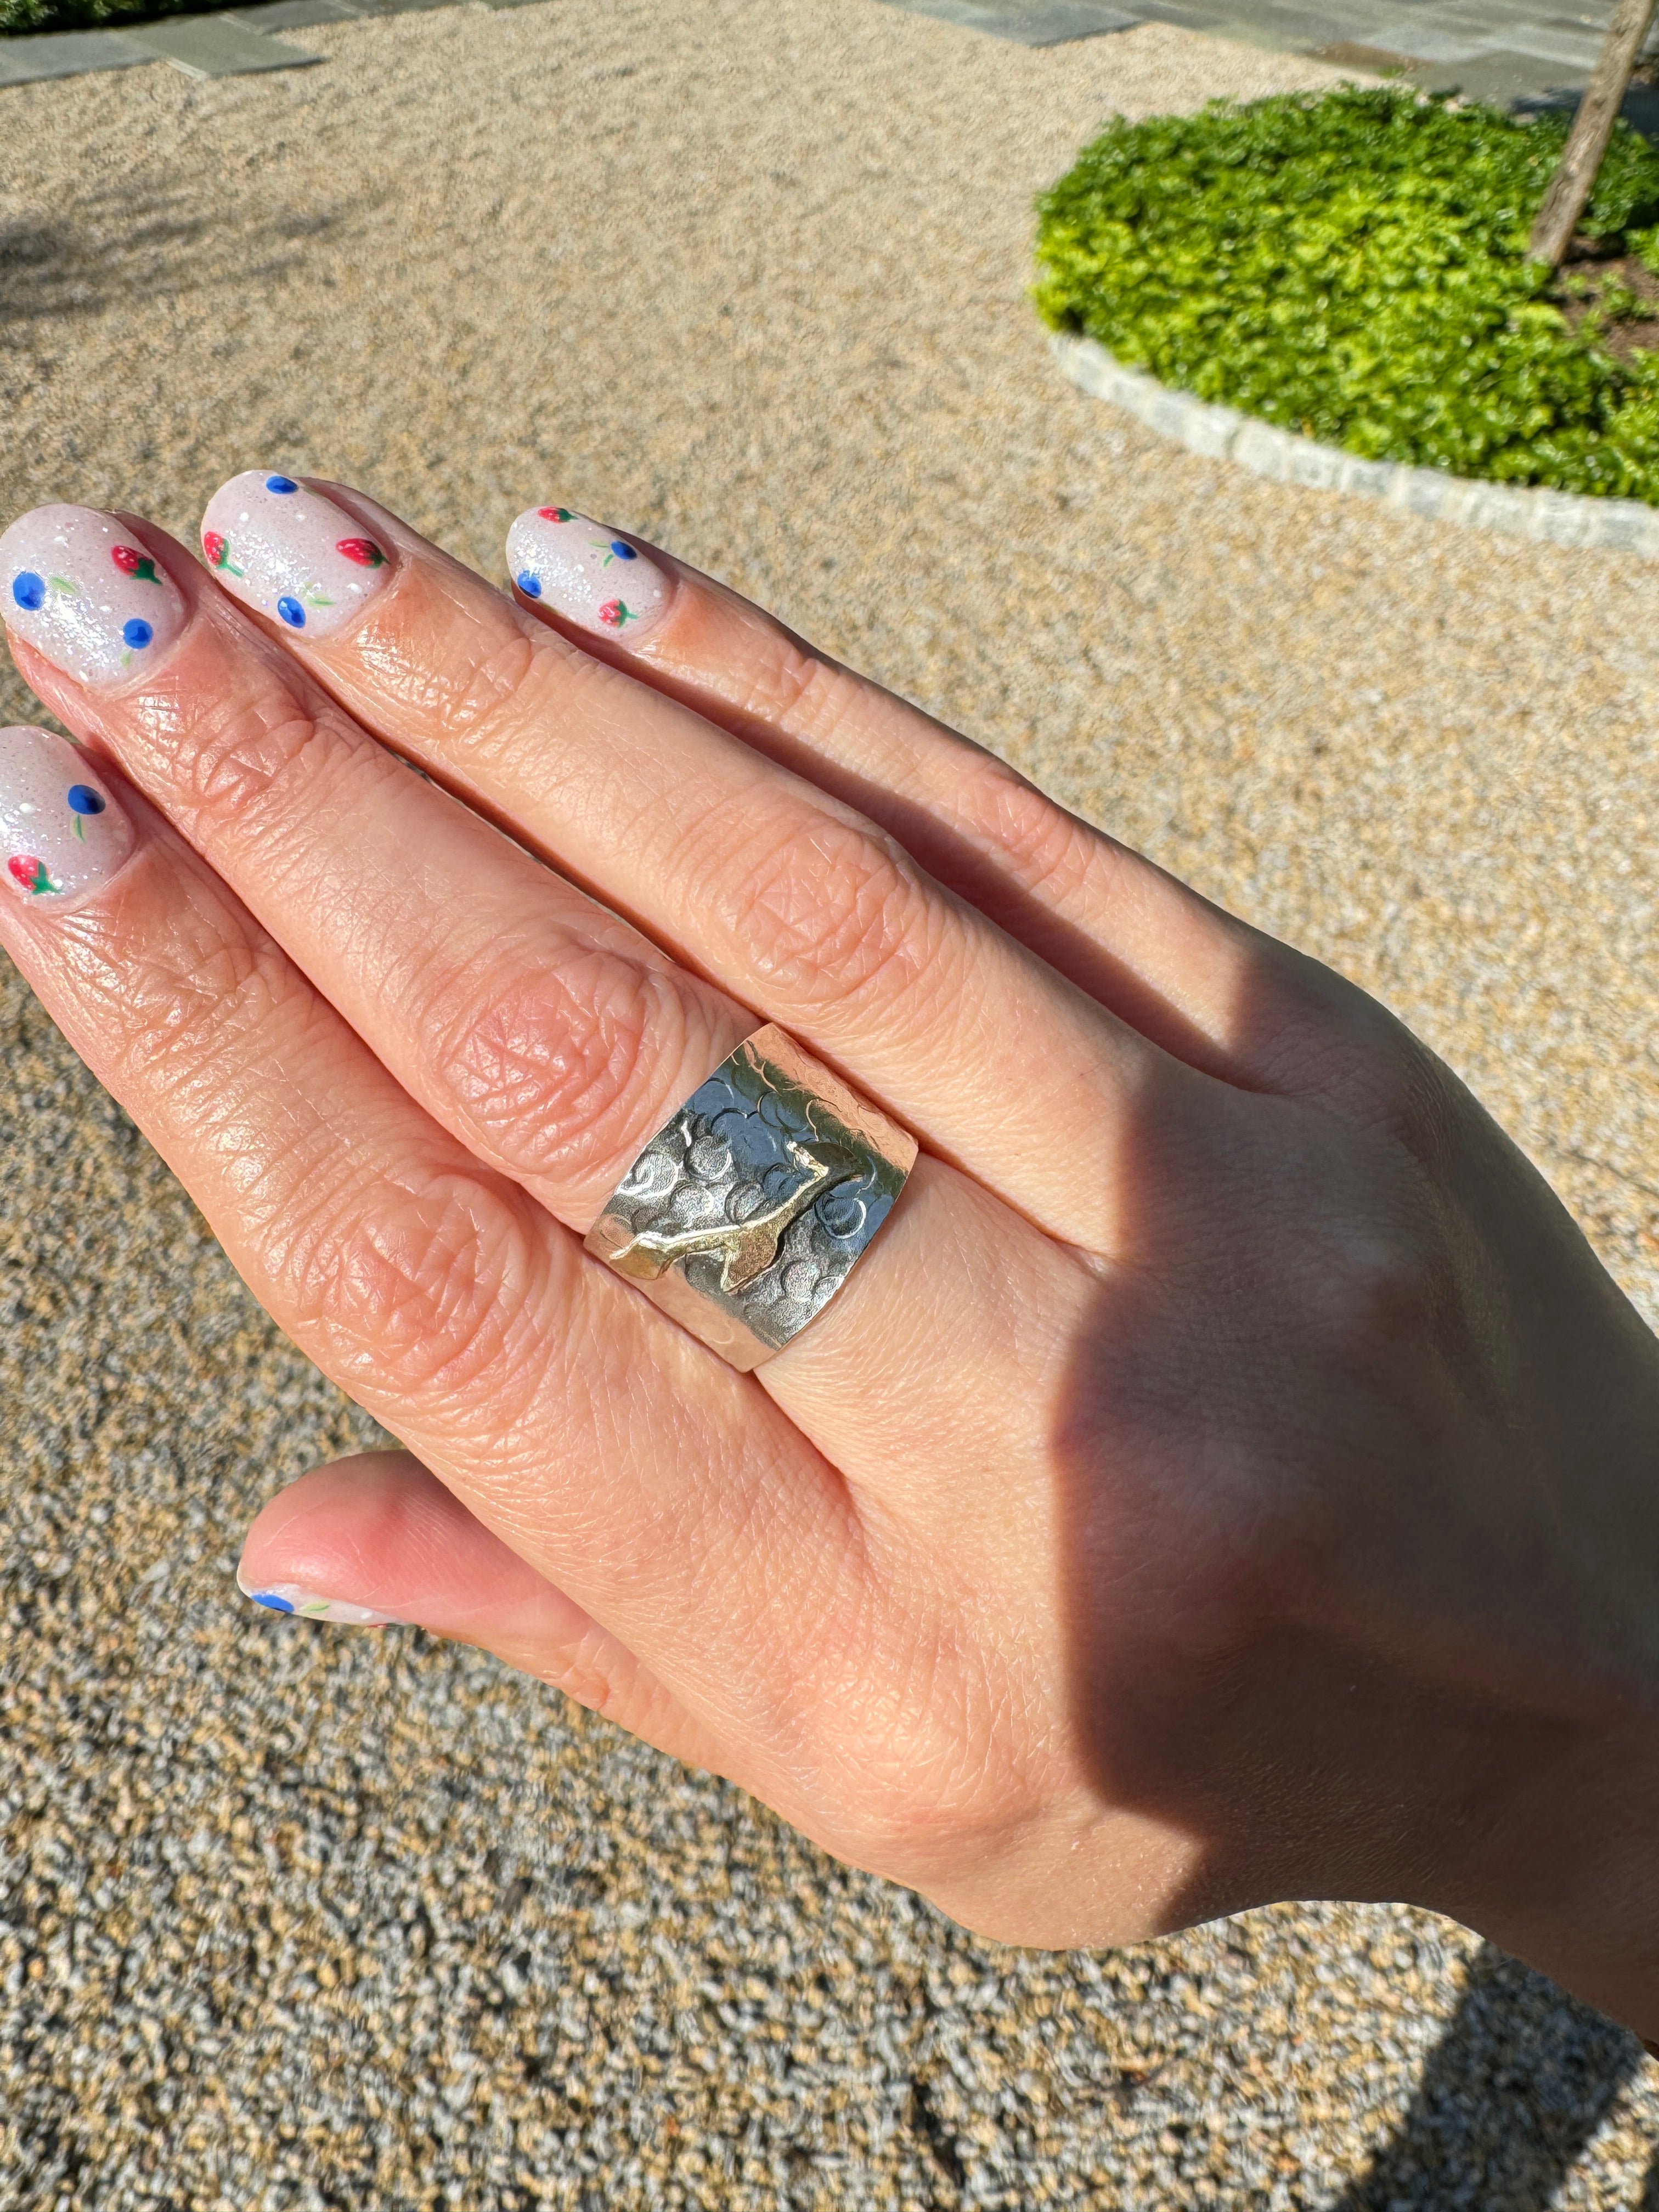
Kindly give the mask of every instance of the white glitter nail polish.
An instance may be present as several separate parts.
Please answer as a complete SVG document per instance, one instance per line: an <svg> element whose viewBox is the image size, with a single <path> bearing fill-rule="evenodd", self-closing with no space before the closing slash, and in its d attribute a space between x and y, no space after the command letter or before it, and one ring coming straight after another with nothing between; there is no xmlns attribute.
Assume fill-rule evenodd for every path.
<svg viewBox="0 0 1659 2212"><path fill-rule="evenodd" d="M184 627L184 599L166 571L120 522L102 511L71 505L48 505L23 514L0 536L0 608L9 628L64 673L88 685L106 686L127 681L158 659Z"/></svg>
<svg viewBox="0 0 1659 2212"><path fill-rule="evenodd" d="M72 744L38 726L0 727L0 879L13 896L43 912L65 906L101 888L128 858L136 842L131 822L105 782Z"/></svg>
<svg viewBox="0 0 1659 2212"><path fill-rule="evenodd" d="M246 1582L239 1570L238 1586L252 1602L273 1612L339 1625L372 1627L398 1624L394 1617L373 1608L323 1596L302 1586L284 1582L261 1584Z"/></svg>
<svg viewBox="0 0 1659 2212"><path fill-rule="evenodd" d="M338 633L389 580L392 571L386 553L360 524L331 501L282 474L253 470L230 479L212 497L203 518L202 544L210 568L231 595L289 629L320 641Z"/></svg>
<svg viewBox="0 0 1659 2212"><path fill-rule="evenodd" d="M608 527L564 507L547 506L525 511L511 524L506 541L509 571L519 590L528 599L544 604L568 619L598 634L632 640L651 629L667 605L671 581L662 570Z"/></svg>

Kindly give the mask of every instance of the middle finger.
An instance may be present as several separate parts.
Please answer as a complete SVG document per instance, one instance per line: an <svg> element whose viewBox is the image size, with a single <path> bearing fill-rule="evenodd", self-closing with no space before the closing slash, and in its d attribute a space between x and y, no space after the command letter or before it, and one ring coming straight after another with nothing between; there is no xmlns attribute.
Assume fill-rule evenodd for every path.
<svg viewBox="0 0 1659 2212"><path fill-rule="evenodd" d="M254 471L231 480L208 506L204 543L221 579L367 727L447 781L687 962L798 1034L1006 1200L1065 1240L1112 1249L1122 1139L1149 1086L1198 1079L930 877L868 819L673 701L582 653L388 514L351 495L356 514L316 489ZM678 617L667 580L620 538L611 540L619 586L665 630ZM555 531L585 538L594 527L573 514ZM657 605L637 585L642 569L659 579ZM379 568L361 567L362 547L387 556Z"/></svg>

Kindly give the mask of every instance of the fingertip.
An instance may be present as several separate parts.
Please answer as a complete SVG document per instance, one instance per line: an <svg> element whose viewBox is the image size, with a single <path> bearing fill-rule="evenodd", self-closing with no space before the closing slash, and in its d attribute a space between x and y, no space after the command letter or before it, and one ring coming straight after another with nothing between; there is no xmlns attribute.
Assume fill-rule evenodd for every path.
<svg viewBox="0 0 1659 2212"><path fill-rule="evenodd" d="M243 471L221 485L206 505L200 532L203 557L216 578L232 596L285 630L322 641L343 631L390 580L394 563L377 537L366 532L349 510L305 481L276 469Z"/></svg>
<svg viewBox="0 0 1659 2212"><path fill-rule="evenodd" d="M618 530L556 502L525 509L508 527L506 541L507 566L515 592L533 609L550 611L581 630L629 647L660 624L675 592L675 577Z"/></svg>
<svg viewBox="0 0 1659 2212"><path fill-rule="evenodd" d="M528 1563L491 1532L411 1454L391 1450L357 1455L312 1469L266 1503L248 1530L235 1577L242 1594L271 1611L368 1626L379 1621L415 1622L436 1634L489 1643L529 1632L545 1634L550 1621L578 1618L576 1609Z"/></svg>

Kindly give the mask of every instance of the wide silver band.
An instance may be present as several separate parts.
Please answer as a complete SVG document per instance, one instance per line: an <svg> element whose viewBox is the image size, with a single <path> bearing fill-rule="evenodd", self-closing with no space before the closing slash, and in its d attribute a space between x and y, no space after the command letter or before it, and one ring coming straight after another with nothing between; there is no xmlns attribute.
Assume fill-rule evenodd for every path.
<svg viewBox="0 0 1659 2212"><path fill-rule="evenodd" d="M774 1024L757 1030L714 1071L641 1152L586 1238L586 1245L732 1365L748 1370L772 1357L823 1310L881 1226L902 1188L919 1150L915 1140Z"/></svg>

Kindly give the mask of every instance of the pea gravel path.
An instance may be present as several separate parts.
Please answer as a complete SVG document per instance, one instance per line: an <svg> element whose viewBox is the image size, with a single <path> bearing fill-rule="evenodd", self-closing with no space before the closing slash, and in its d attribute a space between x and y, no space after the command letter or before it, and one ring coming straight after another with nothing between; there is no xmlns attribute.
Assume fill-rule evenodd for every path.
<svg viewBox="0 0 1659 2212"><path fill-rule="evenodd" d="M1653 1086L1656 647L1650 572L1620 560L1497 541L1252 479L1173 449L1063 382L1024 301L1030 196L1103 118L1328 80L1331 70L1160 26L1050 51L1017 49L863 0L551 0L507 14L471 7L308 30L322 67L206 84L152 70L3 91L3 512L51 496L138 506L185 533L221 477L255 462L344 475L495 574L504 521L531 497L558 497L661 537L893 684L992 741L1073 803L1381 993L1462 1068L1557 1181L1625 1283L1659 1314L1659 1118ZM262 1320L173 1181L6 969L0 988L0 2207L1635 2207L1659 2126L1656 2076L1632 2040L1448 1923L1406 1910L1282 1907L1120 1956L1025 1957L975 1943L908 1898L839 1870L730 1790L677 1769L483 1661L404 1632L353 1638L252 1613L229 1581L242 1527L268 1491L371 1429Z"/></svg>

